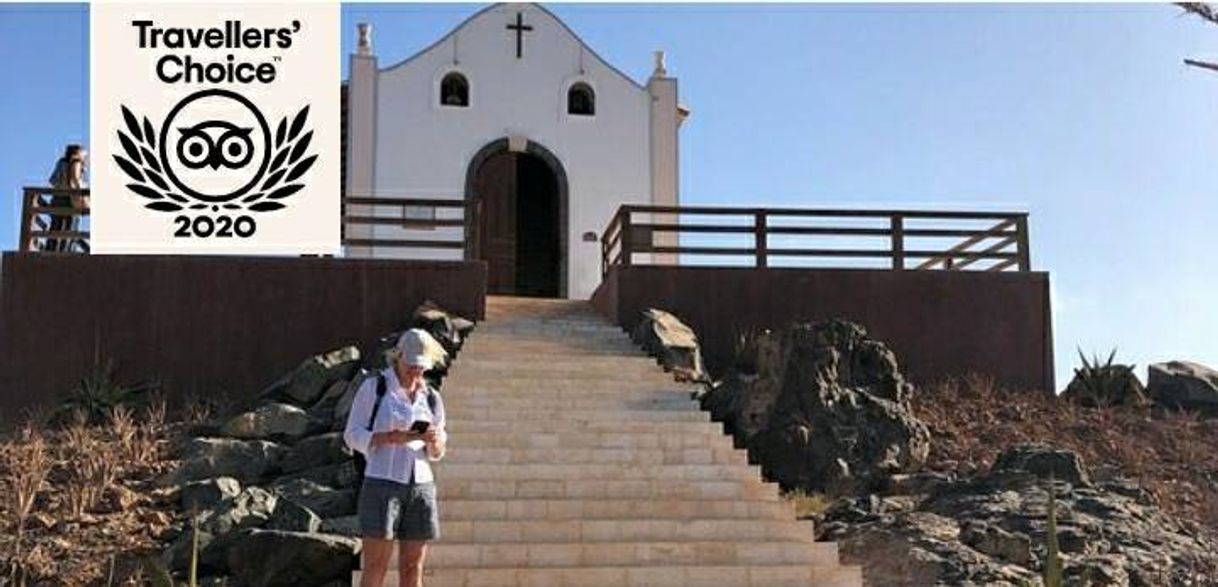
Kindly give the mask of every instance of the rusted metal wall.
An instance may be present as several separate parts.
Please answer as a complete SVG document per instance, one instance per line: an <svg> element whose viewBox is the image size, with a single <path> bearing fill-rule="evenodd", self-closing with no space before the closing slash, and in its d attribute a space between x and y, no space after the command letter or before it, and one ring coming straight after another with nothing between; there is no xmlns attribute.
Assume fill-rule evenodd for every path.
<svg viewBox="0 0 1218 587"><path fill-rule="evenodd" d="M597 308L626 329L634 328L642 311L652 306L672 312L697 331L709 364L722 366L730 359L735 334L754 327L773 328L792 322L842 317L864 324L872 335L895 350L905 372L916 381L926 382L971 372L990 375L1002 384L1021 389L1054 390L1048 274L1037 272L896 271L843 269L711 268L644 266L614 266L592 299Z"/></svg>
<svg viewBox="0 0 1218 587"><path fill-rule="evenodd" d="M0 276L0 420L11 420L28 406L52 404L59 395L72 388L97 360L113 360L121 380L131 382L159 378L170 395L192 394L204 397L249 397L309 355L351 344L369 345L379 337L404 326L414 308L429 298L459 315L481 320L485 307L486 268L483 262L402 261L311 258L50 255L5 253Z"/></svg>

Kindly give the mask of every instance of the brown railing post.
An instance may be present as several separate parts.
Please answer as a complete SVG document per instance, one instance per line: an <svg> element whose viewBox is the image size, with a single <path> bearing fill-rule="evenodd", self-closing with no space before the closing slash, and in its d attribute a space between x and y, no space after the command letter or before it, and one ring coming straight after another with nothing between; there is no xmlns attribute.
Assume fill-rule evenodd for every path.
<svg viewBox="0 0 1218 587"><path fill-rule="evenodd" d="M754 212L754 226L755 246L756 250L755 255L757 268L767 268L768 262L767 214L765 210Z"/></svg>
<svg viewBox="0 0 1218 587"><path fill-rule="evenodd" d="M31 239L30 232L33 219L31 200L37 195L34 191L28 188L23 188L23 194L19 250L21 252L29 252L31 249Z"/></svg>
<svg viewBox="0 0 1218 587"><path fill-rule="evenodd" d="M1031 271L1028 223L1026 214L1022 214L1016 217L1016 230L1018 263L1020 271Z"/></svg>
<svg viewBox="0 0 1218 587"><path fill-rule="evenodd" d="M632 256L634 236L632 228L631 216L631 212L630 208L623 206L619 212L622 216L619 231L619 237L621 252L621 266L629 266L632 264Z"/></svg>
<svg viewBox="0 0 1218 587"><path fill-rule="evenodd" d="M890 218L891 226L892 269L900 271L905 269L905 254L903 216L895 214Z"/></svg>

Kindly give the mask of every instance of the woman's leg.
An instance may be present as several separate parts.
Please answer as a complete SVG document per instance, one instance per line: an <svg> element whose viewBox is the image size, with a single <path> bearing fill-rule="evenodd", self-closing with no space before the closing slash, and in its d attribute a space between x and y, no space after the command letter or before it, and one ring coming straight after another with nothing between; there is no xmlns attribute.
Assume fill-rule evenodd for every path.
<svg viewBox="0 0 1218 587"><path fill-rule="evenodd" d="M428 542L420 540L407 540L399 542L399 575L400 587L422 587L423 567Z"/></svg>
<svg viewBox="0 0 1218 587"><path fill-rule="evenodd" d="M363 560L360 587L382 587L393 550L393 541L364 537L362 541L362 552Z"/></svg>

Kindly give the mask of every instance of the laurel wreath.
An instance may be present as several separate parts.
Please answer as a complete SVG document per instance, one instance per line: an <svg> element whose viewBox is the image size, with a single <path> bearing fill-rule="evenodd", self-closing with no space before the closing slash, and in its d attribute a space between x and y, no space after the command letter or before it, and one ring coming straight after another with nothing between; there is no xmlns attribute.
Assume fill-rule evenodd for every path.
<svg viewBox="0 0 1218 587"><path fill-rule="evenodd" d="M116 153L114 159L123 172L133 181L125 186L136 194L151 201L145 204L145 208L166 212L174 212L187 209L196 210L219 207L229 210L247 210L255 212L269 212L286 207L282 200L300 191L306 185L297 182L316 162L318 155L306 156L314 131L302 132L307 122L309 106L305 105L291 120L286 116L280 120L270 148L274 155L267 169L266 178L259 187L236 203L213 204L205 203L192 203L186 196L174 192L164 178L163 164L156 155L156 135L154 127L146 116L141 121L125 106L121 107L127 133L120 129L117 133L126 158Z"/></svg>

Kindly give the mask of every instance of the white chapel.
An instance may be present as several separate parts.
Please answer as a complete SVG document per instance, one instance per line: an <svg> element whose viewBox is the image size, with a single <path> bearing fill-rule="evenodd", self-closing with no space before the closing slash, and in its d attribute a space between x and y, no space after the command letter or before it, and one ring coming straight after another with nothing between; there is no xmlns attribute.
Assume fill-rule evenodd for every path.
<svg viewBox="0 0 1218 587"><path fill-rule="evenodd" d="M621 204L678 205L678 131L689 112L678 104L677 80L666 73L662 51L654 54L654 72L641 84L602 59L546 8L533 4L496 4L481 10L427 48L401 62L381 65L376 57L370 24L360 24L356 53L350 56L350 75L344 90L345 256L359 258L484 260L488 264L488 293L575 298L588 298L601 280L601 232ZM465 205L426 205L437 200Z"/></svg>

